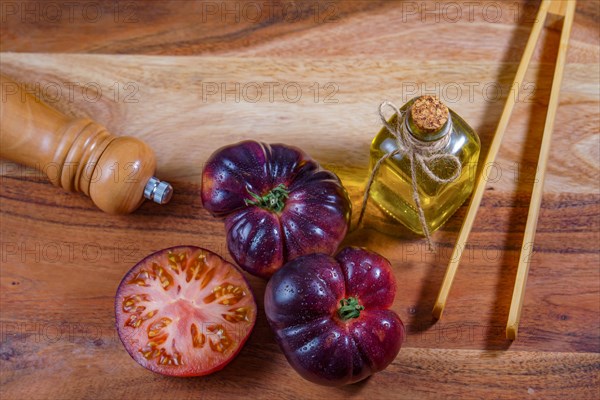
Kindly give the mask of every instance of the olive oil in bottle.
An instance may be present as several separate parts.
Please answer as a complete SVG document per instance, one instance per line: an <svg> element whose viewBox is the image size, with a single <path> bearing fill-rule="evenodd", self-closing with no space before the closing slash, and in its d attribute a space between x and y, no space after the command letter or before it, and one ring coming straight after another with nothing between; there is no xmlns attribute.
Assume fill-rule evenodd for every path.
<svg viewBox="0 0 600 400"><path fill-rule="evenodd" d="M396 133L400 133L412 150L418 153L422 161L419 161L408 152L399 150L397 135L392 133L388 127L384 127L373 140L370 151L371 168L388 153L396 151L398 153L383 161L374 179L369 193L374 202L386 213L416 233L423 235L427 233L423 229L418 207L415 201L412 176L416 176L416 187L425 222L430 233L438 229L447 221L469 196L473 189L480 148L480 142L476 133L464 120L434 96L421 96L406 103L400 110L400 116L396 112L388 121L389 127L397 127Z"/></svg>

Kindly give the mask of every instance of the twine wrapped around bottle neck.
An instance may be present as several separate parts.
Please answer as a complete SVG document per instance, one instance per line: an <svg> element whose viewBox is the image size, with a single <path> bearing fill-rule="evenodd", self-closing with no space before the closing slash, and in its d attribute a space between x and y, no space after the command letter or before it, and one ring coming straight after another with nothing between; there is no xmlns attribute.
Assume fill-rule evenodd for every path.
<svg viewBox="0 0 600 400"><path fill-rule="evenodd" d="M402 154L410 160L412 195L423 231L427 239L429 248L433 249L431 238L418 192L417 175L417 166L419 166L432 181L442 184L449 183L457 179L463 170L460 161L454 154L439 153L450 141L449 128L443 137L437 140L429 142L414 138L406 128L402 126L403 114L396 105L386 100L379 107L379 113L381 120L388 131L395 137L397 149L387 153L378 160L374 166L366 186L362 202L361 209L357 225L359 227L363 219L372 184L380 167L385 160L398 154ZM444 159L453 165L454 173L448 178L442 178L432 171L428 164ZM396 128L390 125L384 115L384 107L390 107L396 114Z"/></svg>

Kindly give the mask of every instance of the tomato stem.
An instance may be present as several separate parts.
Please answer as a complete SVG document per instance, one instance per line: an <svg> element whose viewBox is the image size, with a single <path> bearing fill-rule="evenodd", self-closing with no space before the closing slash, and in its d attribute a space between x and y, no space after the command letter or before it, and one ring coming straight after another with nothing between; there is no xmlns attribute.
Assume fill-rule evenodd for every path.
<svg viewBox="0 0 600 400"><path fill-rule="evenodd" d="M281 212L285 205L285 200L289 197L289 192L284 184L280 184L272 189L266 194L263 196L259 196L258 194L254 193L247 187L245 188L248 192L255 200L245 199L245 205L254 205L269 211L277 212Z"/></svg>
<svg viewBox="0 0 600 400"><path fill-rule="evenodd" d="M357 298L353 297L349 297L348 299L344 299L340 300L340 307L338 310L338 315L342 320L346 320L359 317L361 310L364 310L364 306L360 305Z"/></svg>

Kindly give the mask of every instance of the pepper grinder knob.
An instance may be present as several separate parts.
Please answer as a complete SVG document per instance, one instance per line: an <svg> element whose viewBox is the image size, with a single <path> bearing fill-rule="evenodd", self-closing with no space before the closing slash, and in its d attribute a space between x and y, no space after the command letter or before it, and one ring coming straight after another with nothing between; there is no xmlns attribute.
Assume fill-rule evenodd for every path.
<svg viewBox="0 0 600 400"><path fill-rule="evenodd" d="M153 201L159 204L165 204L169 202L171 198L173 193L173 189L171 185L167 182L158 180L156 177L151 177L147 183L144 190L144 197L149 200Z"/></svg>

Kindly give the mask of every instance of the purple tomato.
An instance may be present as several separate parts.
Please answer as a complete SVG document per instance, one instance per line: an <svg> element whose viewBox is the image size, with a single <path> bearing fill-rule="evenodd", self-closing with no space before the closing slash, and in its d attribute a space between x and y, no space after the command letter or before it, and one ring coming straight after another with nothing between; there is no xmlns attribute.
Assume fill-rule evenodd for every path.
<svg viewBox="0 0 600 400"><path fill-rule="evenodd" d="M338 177L333 173L323 169L300 149L282 144L270 145L253 141L245 141L218 149L208 160L203 171L201 195L203 206L215 216L225 217L228 247L232 258L244 269L254 275L268 278L286 262L302 255L318 252L332 255L346 234L350 218L351 206L347 194Z"/></svg>
<svg viewBox="0 0 600 400"><path fill-rule="evenodd" d="M303 256L290 261L271 278L267 285L265 295L265 313L278 343L290 364L304 378L316 383L333 386L354 383L386 368L397 356L405 335L404 325L397 314L390 309L395 296L396 286L390 263L380 255L360 248L348 247L341 251L335 258L325 254L312 254Z"/></svg>

